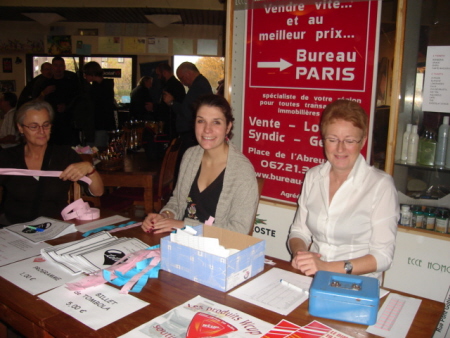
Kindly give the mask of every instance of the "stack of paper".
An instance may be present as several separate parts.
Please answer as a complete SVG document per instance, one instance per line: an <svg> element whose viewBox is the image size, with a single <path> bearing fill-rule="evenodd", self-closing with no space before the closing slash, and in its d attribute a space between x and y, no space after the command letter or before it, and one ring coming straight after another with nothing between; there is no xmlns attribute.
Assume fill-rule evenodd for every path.
<svg viewBox="0 0 450 338"><path fill-rule="evenodd" d="M70 233L77 232L74 224L69 223L54 219L46 217L38 217L38 218L30 222L15 224L4 228L31 241L35 243L39 243L45 241L60 237Z"/></svg>
<svg viewBox="0 0 450 338"><path fill-rule="evenodd" d="M41 250L42 256L58 265L65 270L73 274L78 274L82 272L89 274L108 267L126 255L133 252L148 248L147 244L135 238L118 238L106 232L100 232L87 238L81 240L46 248Z"/></svg>
<svg viewBox="0 0 450 338"><path fill-rule="evenodd" d="M219 238L213 238L196 236L196 232L191 226L187 226L183 229L179 229L174 233L170 233L170 241L185 246L208 253L225 258L239 251L235 249L227 249L219 244Z"/></svg>

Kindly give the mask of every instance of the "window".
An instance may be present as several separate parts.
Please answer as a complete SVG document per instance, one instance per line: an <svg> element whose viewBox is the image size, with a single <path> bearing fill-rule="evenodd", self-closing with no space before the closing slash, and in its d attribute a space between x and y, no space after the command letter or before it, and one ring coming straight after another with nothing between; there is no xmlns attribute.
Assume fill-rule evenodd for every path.
<svg viewBox="0 0 450 338"><path fill-rule="evenodd" d="M115 98L118 104L127 103L127 100L133 87L133 79L135 78L135 74L133 74L133 69L135 69L136 57L128 56L130 57L100 56L93 56L89 57L77 56L64 56L63 58L66 64L66 70L76 72L86 63L91 61L95 61L99 63L103 69L114 70L120 70L113 72L107 72L110 74L114 73L114 76L105 76L105 78L114 78L114 83ZM28 78L30 79L39 75L42 63L47 62L51 62L54 56L33 56L27 59L27 65L29 70Z"/></svg>

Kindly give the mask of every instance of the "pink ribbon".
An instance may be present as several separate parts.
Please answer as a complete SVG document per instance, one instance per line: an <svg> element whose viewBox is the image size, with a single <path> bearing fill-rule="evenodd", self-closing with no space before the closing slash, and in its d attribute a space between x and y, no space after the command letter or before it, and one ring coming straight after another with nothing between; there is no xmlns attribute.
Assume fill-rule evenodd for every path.
<svg viewBox="0 0 450 338"><path fill-rule="evenodd" d="M32 170L25 169L7 168L0 168L0 175L26 176L32 176L53 177L58 177L61 175L62 171L54 171ZM92 182L93 181L91 179L85 176L80 179L80 180L88 184L89 186Z"/></svg>
<svg viewBox="0 0 450 338"><path fill-rule="evenodd" d="M70 220L75 218L78 220L94 220L100 218L100 210L97 208L90 208L89 204L81 199L78 199L70 204L62 210L61 215L64 220Z"/></svg>
<svg viewBox="0 0 450 338"><path fill-rule="evenodd" d="M104 277L104 271L108 271L110 274L110 279L113 280L117 278L117 274L124 275L129 271L133 271L140 262L150 258L153 258L150 264L135 274L123 285L119 293L123 294L127 294L133 286L140 278L156 266L157 266L161 259L160 253L160 249L156 249L150 250L144 249L129 254L125 256L106 269L98 271L75 282L70 283L66 283L67 288L72 291L80 291L90 287L97 286L106 283L107 281Z"/></svg>

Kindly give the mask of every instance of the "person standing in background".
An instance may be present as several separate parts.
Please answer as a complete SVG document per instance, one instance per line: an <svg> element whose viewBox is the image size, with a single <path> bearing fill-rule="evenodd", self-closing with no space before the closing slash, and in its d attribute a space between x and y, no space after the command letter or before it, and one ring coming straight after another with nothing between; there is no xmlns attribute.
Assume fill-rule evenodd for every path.
<svg viewBox="0 0 450 338"><path fill-rule="evenodd" d="M172 95L174 102L176 102L181 105L186 95L186 91L183 85L174 75L172 68L169 64L165 63L160 63L156 69L157 78L162 81L163 96L164 92ZM164 122L164 129L165 133L169 135L169 139L173 139L177 136L176 129L176 116L171 106L166 103L162 97L161 103L158 106L158 112L159 120Z"/></svg>
<svg viewBox="0 0 450 338"><path fill-rule="evenodd" d="M85 64L83 68L84 76L87 82L91 83L91 86L89 90L90 96L94 110L95 136L93 145L100 147L106 147L109 141L108 132L114 130L116 126L114 114L114 83L113 79L103 79L103 70L97 62L92 61Z"/></svg>
<svg viewBox="0 0 450 338"><path fill-rule="evenodd" d="M15 108L17 104L17 95L11 92L7 92L2 94L0 98L0 110L5 114L3 122L0 128L0 143L2 148L6 148L14 146L18 144L18 133L16 129L14 121L14 117L16 109Z"/></svg>
<svg viewBox="0 0 450 338"><path fill-rule="evenodd" d="M79 142L78 132L73 125L73 116L67 109L70 104L78 94L79 88L77 75L73 72L67 71L64 59L59 56L52 58L52 65L53 77L44 81L36 87L36 91L43 88L40 92L38 98L46 101L50 103L55 113L53 124L54 128L50 138L50 143L62 145L77 145Z"/></svg>
<svg viewBox="0 0 450 338"><path fill-rule="evenodd" d="M152 83L153 79L149 76L143 76L140 80L138 84L131 93L130 98L130 111L132 119L150 121L156 121L155 117L153 113L153 104L149 89L152 87Z"/></svg>
<svg viewBox="0 0 450 338"><path fill-rule="evenodd" d="M176 130L181 140L176 169L175 177L177 177L181 160L185 152L189 147L197 145L198 143L195 137L194 128L194 118L195 114L194 105L195 101L205 94L212 94L212 88L208 80L201 74L196 66L190 62L184 62L177 67L177 76L183 85L189 88L188 92L184 98L182 103L177 102L172 94L168 92L163 92L163 101L172 108L176 115Z"/></svg>
<svg viewBox="0 0 450 338"><path fill-rule="evenodd" d="M41 94L43 85L49 80L53 77L53 71L52 64L48 62L41 63L40 71L42 72L30 81L28 83L22 91L18 99L16 110L18 110L23 104L32 100L36 98ZM49 91L47 94L51 93Z"/></svg>

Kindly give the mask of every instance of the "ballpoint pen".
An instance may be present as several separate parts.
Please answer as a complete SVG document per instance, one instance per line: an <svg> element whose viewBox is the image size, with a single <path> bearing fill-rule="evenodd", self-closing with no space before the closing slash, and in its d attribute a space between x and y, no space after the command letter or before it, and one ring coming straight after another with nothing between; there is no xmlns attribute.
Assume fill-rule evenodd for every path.
<svg viewBox="0 0 450 338"><path fill-rule="evenodd" d="M298 291L303 292L306 294L310 294L309 293L308 291L301 288L282 279L280 279L280 283L283 285L287 286Z"/></svg>
<svg viewBox="0 0 450 338"><path fill-rule="evenodd" d="M32 229L38 232L44 232L45 230L45 229L40 228L28 225L24 227L27 228Z"/></svg>

